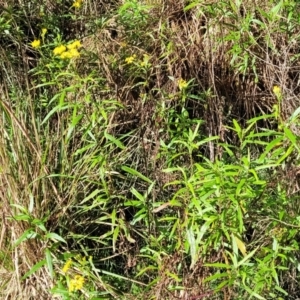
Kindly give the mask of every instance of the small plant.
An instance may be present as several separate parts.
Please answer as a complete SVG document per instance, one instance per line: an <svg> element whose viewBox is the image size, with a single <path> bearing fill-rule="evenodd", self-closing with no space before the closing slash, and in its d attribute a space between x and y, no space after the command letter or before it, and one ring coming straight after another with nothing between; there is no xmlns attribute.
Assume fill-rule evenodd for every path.
<svg viewBox="0 0 300 300"><path fill-rule="evenodd" d="M62 299L81 299L84 292L90 294L91 291L88 290L88 286L90 286L87 281L86 277L90 277L90 264L92 265L92 258L89 258L88 262L85 257L76 256L75 258L68 258L61 270L62 274L59 279L57 284L52 290L53 295L58 295L62 296Z"/></svg>

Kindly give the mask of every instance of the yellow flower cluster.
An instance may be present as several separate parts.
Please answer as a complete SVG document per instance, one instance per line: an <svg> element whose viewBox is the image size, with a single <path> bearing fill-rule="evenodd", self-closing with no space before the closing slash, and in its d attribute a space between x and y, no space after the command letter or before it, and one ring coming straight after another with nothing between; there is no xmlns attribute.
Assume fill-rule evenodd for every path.
<svg viewBox="0 0 300 300"><path fill-rule="evenodd" d="M178 82L179 91L180 90L182 90L187 88L188 87L188 83L184 79L180 78Z"/></svg>
<svg viewBox="0 0 300 300"><path fill-rule="evenodd" d="M67 46L68 49L70 50L80 48L82 46L80 42L81 41L75 40L74 42L68 45Z"/></svg>
<svg viewBox="0 0 300 300"><path fill-rule="evenodd" d="M85 281L83 276L79 275L75 275L75 277L74 278L70 280L69 285L69 292L71 292L82 289L83 285L84 285L84 281Z"/></svg>
<svg viewBox="0 0 300 300"><path fill-rule="evenodd" d="M39 48L41 44L41 41L36 39L31 43L31 46L34 48Z"/></svg>
<svg viewBox="0 0 300 300"><path fill-rule="evenodd" d="M62 272L65 273L67 273L71 266L72 262L72 260L70 259L68 259L65 264L63 268L62 267Z"/></svg>
<svg viewBox="0 0 300 300"><path fill-rule="evenodd" d="M59 56L62 59L69 59L81 56L78 50L82 45L81 45L80 41L76 40L74 42L66 46L65 45L61 45L54 48L53 53L55 56Z"/></svg>
<svg viewBox="0 0 300 300"><path fill-rule="evenodd" d="M125 61L127 64L132 64L136 57L135 53L134 55L126 58Z"/></svg>
<svg viewBox="0 0 300 300"><path fill-rule="evenodd" d="M282 94L281 89L280 87L275 85L273 88L273 92L277 98L281 98Z"/></svg>
<svg viewBox="0 0 300 300"><path fill-rule="evenodd" d="M76 0L76 2L75 0L72 6L72 7L76 8L80 8L82 5L83 0Z"/></svg>
<svg viewBox="0 0 300 300"><path fill-rule="evenodd" d="M39 39L35 39L32 43L31 41L31 46L36 49L40 47L41 45L41 40ZM47 32L47 29L46 28L42 28L41 33L42 40L44 41L45 36Z"/></svg>

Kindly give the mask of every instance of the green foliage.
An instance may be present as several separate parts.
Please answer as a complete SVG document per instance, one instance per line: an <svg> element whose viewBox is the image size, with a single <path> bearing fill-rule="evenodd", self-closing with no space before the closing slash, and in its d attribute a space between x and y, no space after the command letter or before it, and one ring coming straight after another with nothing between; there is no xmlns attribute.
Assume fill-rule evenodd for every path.
<svg viewBox="0 0 300 300"><path fill-rule="evenodd" d="M296 42L299 38L299 4L295 1L264 1L259 7L249 1L215 1L208 3L197 1L129 1L99 5L94 1L57 1L50 5L33 1L21 3L10 0L0 13L1 88L0 149L0 206L3 213L0 234L1 281L0 296L26 300L35 294L42 298L81 299L193 299L213 296L217 299L286 299L299 295L299 240L300 216L298 176L299 154L299 50Z"/></svg>

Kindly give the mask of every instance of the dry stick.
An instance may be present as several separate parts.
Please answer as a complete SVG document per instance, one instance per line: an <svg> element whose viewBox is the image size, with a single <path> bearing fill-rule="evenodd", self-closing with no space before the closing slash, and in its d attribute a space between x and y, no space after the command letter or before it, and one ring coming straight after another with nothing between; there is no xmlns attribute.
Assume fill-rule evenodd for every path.
<svg viewBox="0 0 300 300"><path fill-rule="evenodd" d="M0 250L2 247L2 242L4 241L4 237L7 229L7 226L4 212L2 210L2 227L0 237Z"/></svg>
<svg viewBox="0 0 300 300"><path fill-rule="evenodd" d="M12 110L8 104L5 101L1 100L1 104L15 122L19 128L22 133L25 137L29 145L36 154L38 158L40 163L42 164L42 161L41 156L39 152L31 141L31 140L26 130L18 119L14 114ZM59 201L60 204L62 204L62 200L63 201L59 195L57 190L51 179L49 177L50 183L51 185L55 194L55 195ZM47 176L49 176L49 171L47 167L43 164L43 169Z"/></svg>

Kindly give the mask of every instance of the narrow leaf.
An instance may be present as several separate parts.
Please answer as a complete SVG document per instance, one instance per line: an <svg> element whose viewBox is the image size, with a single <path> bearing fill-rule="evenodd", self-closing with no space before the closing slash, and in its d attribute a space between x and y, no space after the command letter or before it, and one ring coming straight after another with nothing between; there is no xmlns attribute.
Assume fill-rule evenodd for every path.
<svg viewBox="0 0 300 300"><path fill-rule="evenodd" d="M46 260L41 260L43 261L40 261L33 266L29 271L25 273L21 279L23 280L27 278L31 275L37 271L46 264Z"/></svg>
<svg viewBox="0 0 300 300"><path fill-rule="evenodd" d="M257 247L256 249L255 249L252 251L239 262L238 261L237 267L238 267L242 265L254 255L258 249Z"/></svg>
<svg viewBox="0 0 300 300"><path fill-rule="evenodd" d="M233 239L234 238L238 248L245 258L246 254L247 256L246 250L246 246L243 241L240 240L237 236L233 235Z"/></svg>
<svg viewBox="0 0 300 300"><path fill-rule="evenodd" d="M60 241L66 243L67 243L65 239L64 239L59 235L55 233L51 232L50 232L46 234L46 238L52 239L54 242Z"/></svg>
<svg viewBox="0 0 300 300"><path fill-rule="evenodd" d="M53 263L52 260L51 253L49 249L46 249L45 253L47 265L51 278L53 279L54 277Z"/></svg>
<svg viewBox="0 0 300 300"><path fill-rule="evenodd" d="M14 245L14 247L18 246L21 243L26 240L35 238L37 235L38 234L31 229L29 229L25 231L17 240Z"/></svg>
<svg viewBox="0 0 300 300"><path fill-rule="evenodd" d="M150 183L151 185L152 181L145 176L139 172L131 168L126 166L122 166L122 170L123 170L128 173L130 174L138 177L146 182Z"/></svg>
<svg viewBox="0 0 300 300"><path fill-rule="evenodd" d="M197 260L196 253L196 243L193 230L191 227L187 230L187 239L189 244L191 259L191 263L190 268L191 270L194 266Z"/></svg>
<svg viewBox="0 0 300 300"><path fill-rule="evenodd" d="M125 147L120 140L119 140L105 131L104 134L105 138L110 141L112 142L118 147L123 150L124 148L125 150Z"/></svg>

